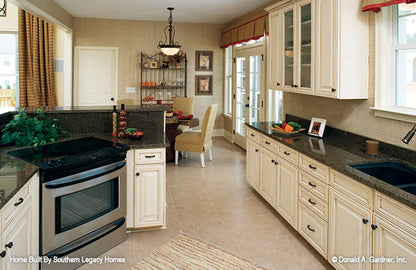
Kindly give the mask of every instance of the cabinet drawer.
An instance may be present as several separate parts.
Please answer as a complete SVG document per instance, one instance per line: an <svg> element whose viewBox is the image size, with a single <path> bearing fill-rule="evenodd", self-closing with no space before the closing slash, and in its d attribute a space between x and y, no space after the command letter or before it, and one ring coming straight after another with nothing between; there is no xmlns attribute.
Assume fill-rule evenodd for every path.
<svg viewBox="0 0 416 270"><path fill-rule="evenodd" d="M299 157L298 152L294 150L279 143L277 143L277 152L281 157L290 162L296 165L298 165L298 161Z"/></svg>
<svg viewBox="0 0 416 270"><path fill-rule="evenodd" d="M327 256L327 237L328 223L323 220L302 203L299 203L299 211L298 232L319 252L325 259Z"/></svg>
<svg viewBox="0 0 416 270"><path fill-rule="evenodd" d="M261 136L261 145L267 149L273 152L274 153L276 153L276 141L266 136Z"/></svg>
<svg viewBox="0 0 416 270"><path fill-rule="evenodd" d="M381 193L376 191L375 194L374 212L385 218L400 227L404 229L409 231L410 233L414 234L416 230L416 210L409 207Z"/></svg>
<svg viewBox="0 0 416 270"><path fill-rule="evenodd" d="M30 180L24 187L19 190L2 209L3 213L2 226L4 230L6 227L18 213L27 203L31 203L32 197L31 199L30 187L31 189Z"/></svg>
<svg viewBox="0 0 416 270"><path fill-rule="evenodd" d="M330 186L348 197L352 199L356 202L369 209L373 209L373 189L361 183L338 172L331 169Z"/></svg>
<svg viewBox="0 0 416 270"><path fill-rule="evenodd" d="M326 221L327 221L328 217L328 203L321 200L318 197L307 191L303 187L299 187L299 201L304 203L308 208L314 212L319 216Z"/></svg>
<svg viewBox="0 0 416 270"><path fill-rule="evenodd" d="M320 199L324 201L324 202L328 202L328 198L329 186L325 183L318 179L302 171L300 171L299 176L299 183L301 187L315 195Z"/></svg>
<svg viewBox="0 0 416 270"><path fill-rule="evenodd" d="M145 164L156 163L160 163L165 161L165 150L164 148L162 149L143 149L135 150L135 164Z"/></svg>
<svg viewBox="0 0 416 270"><path fill-rule="evenodd" d="M299 167L306 172L325 182L325 183L329 183L329 167L301 154L299 156Z"/></svg>
<svg viewBox="0 0 416 270"><path fill-rule="evenodd" d="M259 133L249 128L247 128L247 139L248 139L256 143L260 143L260 137L261 137Z"/></svg>

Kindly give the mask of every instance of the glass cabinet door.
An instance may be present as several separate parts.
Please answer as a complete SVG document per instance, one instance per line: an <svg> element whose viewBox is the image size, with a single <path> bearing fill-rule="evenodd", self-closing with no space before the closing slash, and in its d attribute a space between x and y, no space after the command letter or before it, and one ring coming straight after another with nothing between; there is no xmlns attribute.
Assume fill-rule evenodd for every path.
<svg viewBox="0 0 416 270"><path fill-rule="evenodd" d="M299 83L301 88L311 88L311 71L312 65L311 67L312 40L311 36L312 30L312 9L311 4L307 4L300 7L300 17L299 15L300 23L300 29L299 27L300 35L300 68L299 66L300 76L299 75L300 80Z"/></svg>
<svg viewBox="0 0 416 270"><path fill-rule="evenodd" d="M292 9L284 12L284 84L285 88L288 87L293 87L294 83L294 26L294 10Z"/></svg>

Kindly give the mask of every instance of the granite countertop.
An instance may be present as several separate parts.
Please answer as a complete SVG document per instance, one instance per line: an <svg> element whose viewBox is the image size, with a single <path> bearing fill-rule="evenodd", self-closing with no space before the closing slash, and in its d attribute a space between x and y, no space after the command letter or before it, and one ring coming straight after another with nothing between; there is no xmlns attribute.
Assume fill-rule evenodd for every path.
<svg viewBox="0 0 416 270"><path fill-rule="evenodd" d="M0 147L0 209L17 193L38 170L38 167L7 154L8 151L16 149L16 147ZM116 138L118 143L127 144L131 149L164 148L170 145L164 132L159 133L146 136L146 134L140 140L131 140L128 138ZM90 134L74 134L70 137L61 141L75 139L83 137L91 136L111 141L113 138L111 134L103 133L92 133Z"/></svg>
<svg viewBox="0 0 416 270"><path fill-rule="evenodd" d="M338 133L334 132L330 132L321 139L313 136L309 136L306 131L299 133L290 135L279 133L268 128L274 122L251 122L245 124L248 126L277 141L315 160L320 162L341 173L389 196L404 204L416 209L416 196L401 189L354 169L348 165L367 163L378 161L394 161L399 162L416 169L416 165L414 156L416 152L407 150L380 142L380 153L376 156L372 156L365 153L365 142L359 141L347 140Z"/></svg>

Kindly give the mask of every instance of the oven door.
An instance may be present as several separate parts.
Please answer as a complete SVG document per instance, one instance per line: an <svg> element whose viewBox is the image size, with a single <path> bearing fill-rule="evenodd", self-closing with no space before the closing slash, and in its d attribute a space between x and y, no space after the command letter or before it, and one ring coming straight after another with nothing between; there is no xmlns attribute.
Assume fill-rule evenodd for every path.
<svg viewBox="0 0 416 270"><path fill-rule="evenodd" d="M126 170L125 161L121 161L48 182L42 184L42 210L41 214L42 242L42 256L75 240L88 234L103 228L107 225L126 216Z"/></svg>

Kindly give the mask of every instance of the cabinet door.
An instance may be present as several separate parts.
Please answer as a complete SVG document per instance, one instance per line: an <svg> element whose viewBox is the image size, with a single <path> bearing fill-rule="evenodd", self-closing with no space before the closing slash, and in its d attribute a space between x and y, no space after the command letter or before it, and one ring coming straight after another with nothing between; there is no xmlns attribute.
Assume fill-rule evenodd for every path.
<svg viewBox="0 0 416 270"><path fill-rule="evenodd" d="M276 186L278 171L278 166L274 163L278 161L276 160L276 155L272 152L262 147L260 149L260 188L259 192L268 203L274 207L276 200Z"/></svg>
<svg viewBox="0 0 416 270"><path fill-rule="evenodd" d="M416 235L411 235L386 220L375 215L372 223L378 227L374 231L373 235L374 243L373 254L375 258L385 257L386 258L393 258L395 263L375 263L373 269L376 270L393 270L397 269L404 270L409 269L414 269L416 264ZM400 260L397 258L404 258L404 260Z"/></svg>
<svg viewBox="0 0 416 270"><path fill-rule="evenodd" d="M35 237L32 233L32 216L33 218L32 211L31 202L27 202L24 206L22 206L18 214L3 232L2 239L2 250L5 249L6 255L2 260L2 270L22 270L37 269L37 264L27 263L16 263L10 262L10 257L23 258L29 258L29 256L36 256L39 254L34 254L32 248L32 241L35 241ZM11 247L5 248L6 245L11 245Z"/></svg>
<svg viewBox="0 0 416 270"><path fill-rule="evenodd" d="M287 91L296 91L295 78L295 64L297 61L297 56L296 51L297 51L295 39L295 18L294 5L290 5L282 10L283 22L283 34L282 32L283 40L282 48L283 68L283 89Z"/></svg>
<svg viewBox="0 0 416 270"><path fill-rule="evenodd" d="M315 76L316 79L315 94L321 96L337 97L339 91L337 91L338 57L338 37L337 10L338 0L316 0L315 7L316 12L315 21L316 19L315 28L315 42L316 46L315 53L315 69L317 74Z"/></svg>
<svg viewBox="0 0 416 270"><path fill-rule="evenodd" d="M278 160L279 165L278 169L277 186L276 209L282 217L286 219L289 224L297 230L297 221L298 181L298 167L280 158Z"/></svg>
<svg viewBox="0 0 416 270"><path fill-rule="evenodd" d="M328 243L328 260L338 269L370 269L371 265L368 263L343 263L335 262L334 257L339 260L340 258L355 257L368 259L371 253L372 230L371 227L371 211L368 209L363 207L352 200L331 189L330 192L330 205Z"/></svg>
<svg viewBox="0 0 416 270"><path fill-rule="evenodd" d="M247 147L246 152L247 150L246 167L247 170L246 175L246 179L247 181L254 189L259 190L260 184L260 156L259 145L255 143L250 140L247 140Z"/></svg>
<svg viewBox="0 0 416 270"><path fill-rule="evenodd" d="M282 81L282 57L280 45L281 45L281 38L282 16L280 10L269 14L269 39L268 56L269 54L268 63L269 71L268 76L269 84L269 88L274 89L280 89Z"/></svg>
<svg viewBox="0 0 416 270"><path fill-rule="evenodd" d="M135 228L158 226L165 226L165 185L164 180L165 168L163 164L154 164L152 165L139 165L135 167L136 174L135 185Z"/></svg>

